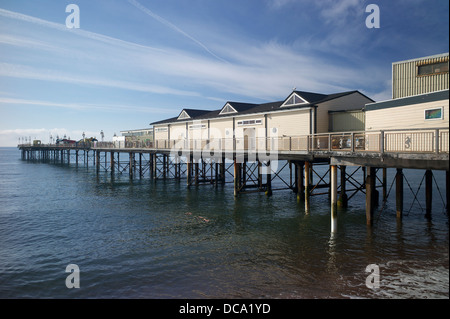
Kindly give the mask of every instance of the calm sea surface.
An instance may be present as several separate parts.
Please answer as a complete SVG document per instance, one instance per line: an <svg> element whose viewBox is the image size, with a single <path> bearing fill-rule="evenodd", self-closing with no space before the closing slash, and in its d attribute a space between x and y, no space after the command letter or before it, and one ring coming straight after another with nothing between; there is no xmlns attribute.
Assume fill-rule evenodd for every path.
<svg viewBox="0 0 450 319"><path fill-rule="evenodd" d="M274 191L272 198L260 193L244 194L235 199L231 183L215 188L210 185L186 188L186 181L151 181L148 177L131 180L126 173L111 179L110 173L101 172L98 176L92 167L22 161L16 148L0 148L0 298L449 298L449 224L442 199L445 195L445 172L435 172L433 212L431 222L425 218L424 183L419 190L424 171L405 170L405 216L400 224L395 218L395 184L390 190L387 206L376 211L372 229L366 228L364 196L361 192L350 200L348 209L338 211L337 232L331 233L330 205L328 195L313 196L310 214L305 214L304 206L290 190ZM80 270L80 288L67 289L65 282L67 277L66 268L68 264L77 264ZM376 264L380 271L380 287L372 290L366 286L366 266ZM388 187L392 185L393 171L388 170ZM419 202L413 201L417 189Z"/></svg>

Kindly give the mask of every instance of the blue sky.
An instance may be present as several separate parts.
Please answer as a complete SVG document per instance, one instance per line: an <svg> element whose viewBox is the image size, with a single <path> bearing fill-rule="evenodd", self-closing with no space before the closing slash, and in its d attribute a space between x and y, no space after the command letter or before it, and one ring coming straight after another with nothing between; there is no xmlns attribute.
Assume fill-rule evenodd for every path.
<svg viewBox="0 0 450 319"><path fill-rule="evenodd" d="M99 138L102 129L106 140L111 140L114 133L119 134L121 130L146 128L152 122L178 115L182 108L219 109L228 101L259 103L282 100L294 89L322 93L333 93L357 89L377 101L389 99L391 95L391 62L448 52L449 42L449 2L445 0L325 0L317 1L295 0L172 0L160 1L138 0L0 0L0 146L15 146L22 137L38 138L48 143L50 134L80 139L83 133ZM367 29L365 7L372 3L380 7L380 29ZM66 28L66 6L73 3L80 8L80 29Z"/></svg>

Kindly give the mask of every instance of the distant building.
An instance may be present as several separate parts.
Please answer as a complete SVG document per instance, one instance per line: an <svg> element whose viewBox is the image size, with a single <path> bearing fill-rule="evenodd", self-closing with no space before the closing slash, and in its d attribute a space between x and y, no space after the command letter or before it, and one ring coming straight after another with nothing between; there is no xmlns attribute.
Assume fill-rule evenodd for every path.
<svg viewBox="0 0 450 319"><path fill-rule="evenodd" d="M144 129L139 129L120 131L122 136L118 136L115 138L116 142L115 145L125 145L117 147L152 147L153 139L153 128L146 128Z"/></svg>
<svg viewBox="0 0 450 319"><path fill-rule="evenodd" d="M449 73L448 64L449 53L445 53L416 59L397 62L393 63L392 70L393 99L374 103L370 103L365 106L366 116L366 131L375 130L402 129L445 128L449 126Z"/></svg>

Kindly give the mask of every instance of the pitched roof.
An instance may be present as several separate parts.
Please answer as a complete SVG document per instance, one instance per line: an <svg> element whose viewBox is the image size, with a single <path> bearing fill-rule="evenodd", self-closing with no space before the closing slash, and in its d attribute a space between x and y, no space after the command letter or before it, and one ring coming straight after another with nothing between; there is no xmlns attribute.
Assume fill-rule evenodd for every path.
<svg viewBox="0 0 450 319"><path fill-rule="evenodd" d="M177 120L177 117L172 118L156 122L149 124L154 125L192 120L205 120L215 118L228 117L237 115L241 115L272 112L285 110L306 108L317 105L321 103L355 93L358 93L365 97L371 101L374 101L358 91L350 91L332 94L323 94L293 90L285 100L281 101L258 104L237 102L228 101L221 109L212 111L191 109L183 109L188 113L191 118L189 119L183 119ZM293 93L297 94L303 99L309 103L307 103L282 106L292 95ZM229 105L238 112L234 113L229 113L221 114L222 110Z"/></svg>
<svg viewBox="0 0 450 319"><path fill-rule="evenodd" d="M443 100L449 100L449 90L447 89L445 90L439 91L417 95L400 98L374 103L370 103L365 105L365 110L375 110L387 108L403 106L431 102Z"/></svg>
<svg viewBox="0 0 450 319"><path fill-rule="evenodd" d="M182 109L192 118L194 118L202 115L211 111L206 110L196 109Z"/></svg>

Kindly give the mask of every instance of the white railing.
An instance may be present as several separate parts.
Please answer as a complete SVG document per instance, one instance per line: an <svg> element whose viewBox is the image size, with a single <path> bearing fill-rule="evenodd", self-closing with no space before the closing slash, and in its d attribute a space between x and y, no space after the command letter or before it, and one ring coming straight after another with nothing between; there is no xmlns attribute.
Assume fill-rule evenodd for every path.
<svg viewBox="0 0 450 319"><path fill-rule="evenodd" d="M208 150L212 152L220 151L247 152L257 151L294 152L351 152L402 153L449 153L449 128L438 128L436 129L420 129L398 130L327 133L298 136L267 137L256 138L246 137L203 139L159 139L152 142L125 142L125 148L152 149L168 150L177 149L192 151L201 151ZM37 147L78 148L116 148L113 142L97 142L89 145L71 144L57 144L33 145ZM18 147L34 147L30 144L22 144Z"/></svg>

